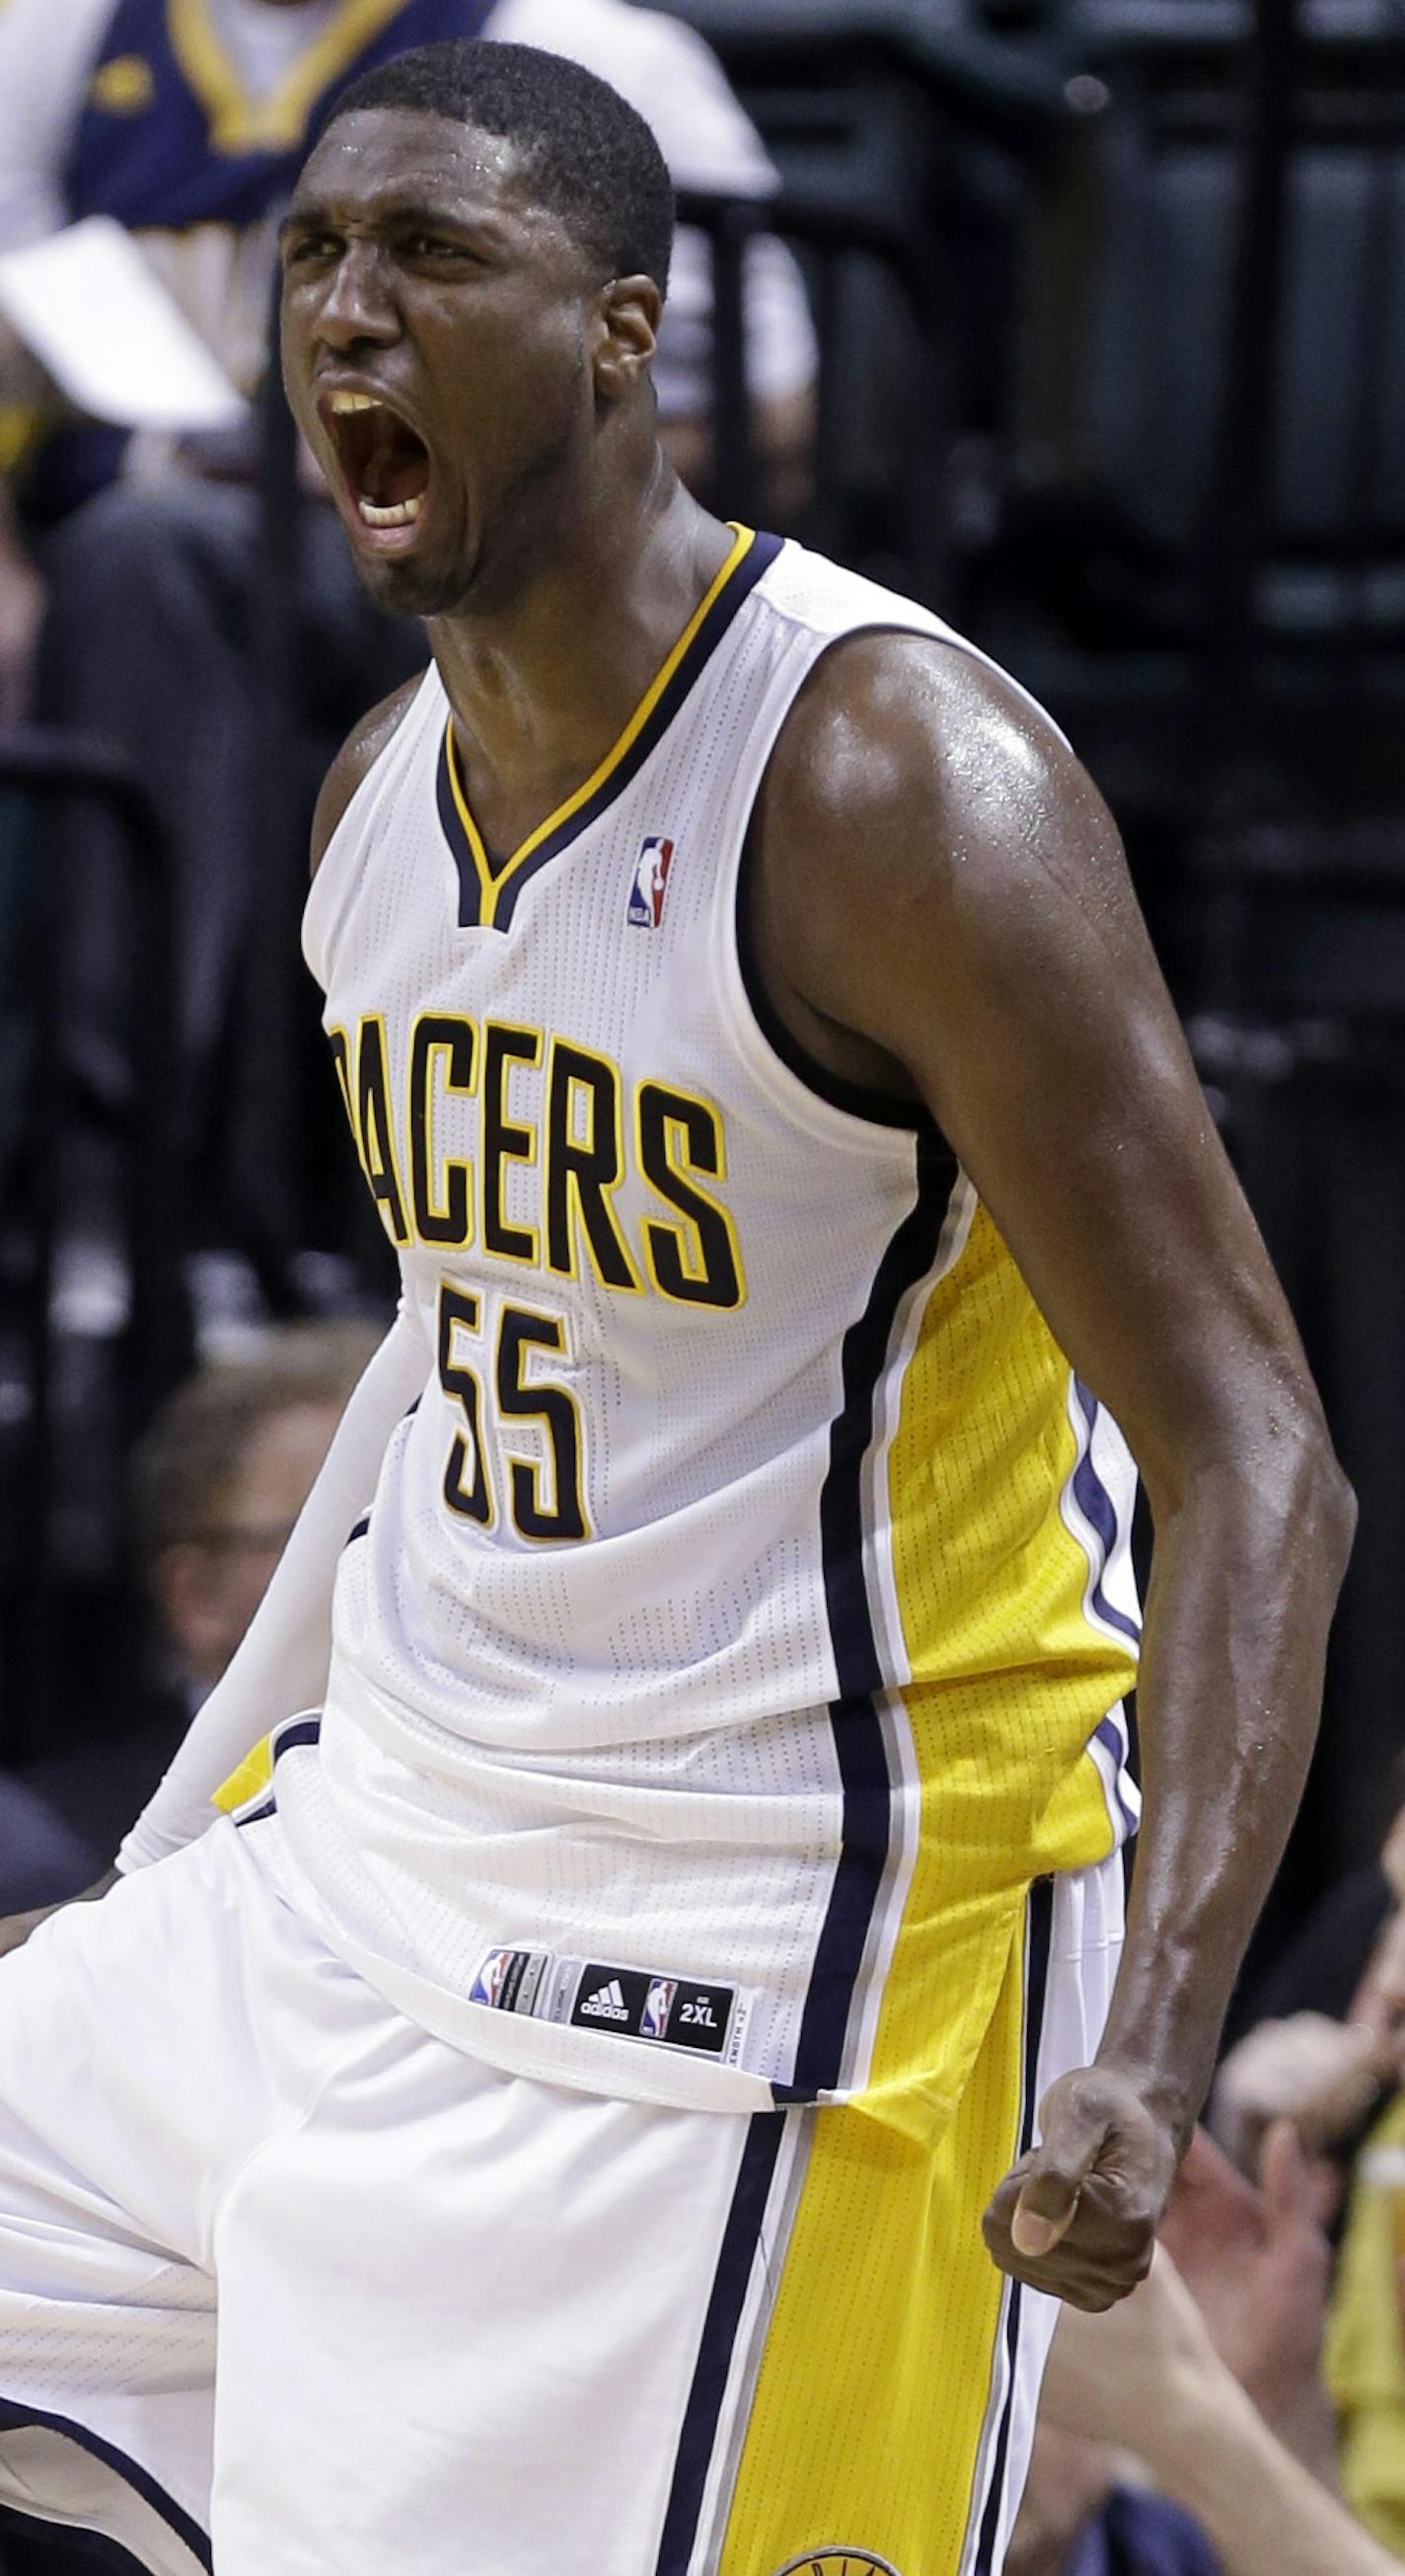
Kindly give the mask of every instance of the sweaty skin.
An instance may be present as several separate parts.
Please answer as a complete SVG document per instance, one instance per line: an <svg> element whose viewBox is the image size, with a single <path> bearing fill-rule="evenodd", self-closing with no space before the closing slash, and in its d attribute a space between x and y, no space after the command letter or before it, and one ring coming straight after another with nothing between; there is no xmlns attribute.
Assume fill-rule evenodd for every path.
<svg viewBox="0 0 1405 2576"><path fill-rule="evenodd" d="M1325 1642L1354 1519L1293 1323L1207 1109L1130 887L1115 828L1092 783L1054 730L1011 686L957 653L902 636L849 643L822 663L784 730L760 805L755 929L771 995L799 1037L834 1070L924 1097L999 1226L1062 1348L1123 1427L1148 1492L1156 1538L1138 1697L1146 1798L1126 1952L1096 2069L1066 2076L1042 2106L1043 2143L995 2194L986 2239L1005 2269L1091 2309L1132 2286L1148 2265L1153 2229L1206 2091L1230 1986L1297 1805L1318 1718Z"/></svg>
<svg viewBox="0 0 1405 2576"><path fill-rule="evenodd" d="M1204 2096L1229 1987L1295 1810L1317 1721L1325 1640L1355 1518L1291 1319L1209 1116L1133 898L1113 823L1075 757L1011 686L955 650L906 635L849 639L820 663L786 723L754 821L754 929L773 1005L819 1059L850 1079L925 1099L986 1201L1065 1352L1123 1425L1151 1498L1156 1544L1140 1691L1147 1811L1123 1968L1096 2066L1064 2077L1042 2105L1042 2142L997 2189L984 2225L1003 2269L1089 2310L1111 2305L1145 2275L1170 2182ZM310 160L285 230L284 360L294 412L326 470L366 584L386 606L426 616L485 838L507 850L544 819L604 757L724 557L728 534L685 495L658 450L648 370L660 301L649 279L601 280L560 219L541 208L510 145L431 114L365 110L334 123ZM429 453L429 483L419 519L389 536L362 523L329 405L339 387L397 406ZM403 695L368 717L334 766L319 806L313 864L404 705Z"/></svg>

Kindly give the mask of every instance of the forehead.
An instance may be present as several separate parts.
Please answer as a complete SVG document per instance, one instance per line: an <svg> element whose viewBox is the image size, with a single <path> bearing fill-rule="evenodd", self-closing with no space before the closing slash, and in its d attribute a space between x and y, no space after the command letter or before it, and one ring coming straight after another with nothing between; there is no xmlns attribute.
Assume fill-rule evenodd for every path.
<svg viewBox="0 0 1405 2576"><path fill-rule="evenodd" d="M409 206L463 219L491 219L506 234L521 236L542 228L558 233L561 221L535 201L521 150L513 141L447 115L400 108L371 108L336 119L309 155L294 192L293 213L309 209L373 223Z"/></svg>

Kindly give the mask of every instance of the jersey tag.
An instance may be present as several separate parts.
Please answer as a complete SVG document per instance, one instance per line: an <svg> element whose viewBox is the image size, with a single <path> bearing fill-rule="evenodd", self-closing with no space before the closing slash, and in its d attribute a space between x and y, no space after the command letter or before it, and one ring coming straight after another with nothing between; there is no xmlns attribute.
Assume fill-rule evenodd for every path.
<svg viewBox="0 0 1405 2576"><path fill-rule="evenodd" d="M549 1954L517 1949L498 1949L487 1955L470 1987L469 2000L503 2010L532 2014L545 1974L552 1964Z"/></svg>
<svg viewBox="0 0 1405 2576"><path fill-rule="evenodd" d="M639 1969L512 1948L490 1951L473 1979L469 1999L489 2007L716 2057L733 2066L739 2062L752 2002L751 1995L728 1985L713 1984Z"/></svg>
<svg viewBox="0 0 1405 2576"><path fill-rule="evenodd" d="M723 2057L737 2000L736 1990L589 1961L581 1967L569 2016L572 2026L603 2029L676 2047Z"/></svg>

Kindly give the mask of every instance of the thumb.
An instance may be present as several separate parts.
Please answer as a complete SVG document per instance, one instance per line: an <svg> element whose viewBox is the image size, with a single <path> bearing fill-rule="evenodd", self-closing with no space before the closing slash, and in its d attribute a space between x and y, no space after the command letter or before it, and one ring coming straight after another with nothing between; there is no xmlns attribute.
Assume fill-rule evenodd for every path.
<svg viewBox="0 0 1405 2576"><path fill-rule="evenodd" d="M1011 2241L1017 2253L1036 2260L1052 2251L1064 2238L1075 2217L1083 2184L1094 2168L1106 2135L1106 2121L1080 2114L1072 2103L1050 2096L1044 2107L1045 2131L1024 2172L1011 2224Z"/></svg>

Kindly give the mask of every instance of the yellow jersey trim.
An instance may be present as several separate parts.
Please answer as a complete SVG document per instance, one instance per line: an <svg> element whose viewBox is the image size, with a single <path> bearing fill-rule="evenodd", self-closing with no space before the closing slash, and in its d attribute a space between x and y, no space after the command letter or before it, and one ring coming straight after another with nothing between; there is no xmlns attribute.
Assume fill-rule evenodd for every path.
<svg viewBox="0 0 1405 2576"><path fill-rule="evenodd" d="M231 1816L269 1788L273 1772L272 1738L270 1734L262 1739L212 1795L211 1803L224 1814Z"/></svg>
<svg viewBox="0 0 1405 2576"><path fill-rule="evenodd" d="M167 28L173 51L189 85L209 115L211 148L231 156L260 150L274 152L296 148L304 139L311 110L326 89L352 64L364 47L402 12L407 0L347 0L318 38L299 56L266 99L254 98L243 85L210 19L207 0L167 0Z"/></svg>
<svg viewBox="0 0 1405 2576"><path fill-rule="evenodd" d="M492 922L500 895L544 844L578 817L607 786L640 737L681 668L709 616L757 542L754 530L732 521L734 541L722 566L617 740L589 778L522 841L506 859L494 866L473 816L462 781L452 715L446 720L445 761L453 803L478 878L481 920Z"/></svg>

